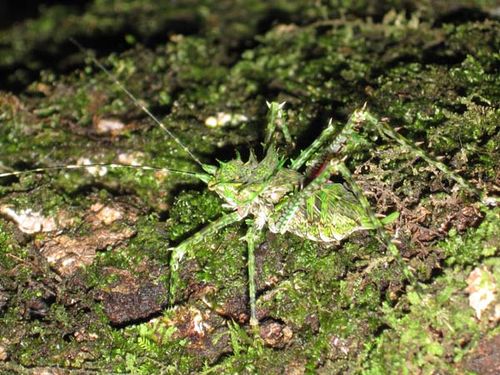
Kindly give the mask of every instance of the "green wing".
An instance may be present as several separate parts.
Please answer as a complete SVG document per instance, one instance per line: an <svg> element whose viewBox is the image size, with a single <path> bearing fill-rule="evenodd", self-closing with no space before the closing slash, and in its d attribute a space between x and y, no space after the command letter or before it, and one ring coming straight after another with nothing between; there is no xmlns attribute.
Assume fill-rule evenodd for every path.
<svg viewBox="0 0 500 375"><path fill-rule="evenodd" d="M287 231L311 240L325 242L339 241L355 231L365 229L370 229L369 220L364 210L354 195L341 184L335 183L331 183L323 186L302 201L287 224Z"/></svg>

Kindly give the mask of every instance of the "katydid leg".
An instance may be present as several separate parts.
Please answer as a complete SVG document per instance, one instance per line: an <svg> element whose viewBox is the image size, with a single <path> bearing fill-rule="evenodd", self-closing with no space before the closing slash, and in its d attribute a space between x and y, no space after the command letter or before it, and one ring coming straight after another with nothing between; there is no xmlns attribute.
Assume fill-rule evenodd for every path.
<svg viewBox="0 0 500 375"><path fill-rule="evenodd" d="M173 302L178 283L179 283L178 267L180 262L186 253L190 253L195 245L203 241L216 233L225 227L243 219L238 212L235 211L222 216L199 231L187 239L177 246L171 249L172 253L170 260L170 284L169 289L170 301Z"/></svg>
<svg viewBox="0 0 500 375"><path fill-rule="evenodd" d="M360 122L360 115L361 111L356 111L351 116L347 122L343 127L335 126L331 119L327 126L320 135L311 145L301 152L297 159L293 160L289 169L298 170L305 164L316 159L320 159L325 154L330 154L334 155L340 153L348 139L356 132L355 128Z"/></svg>
<svg viewBox="0 0 500 375"><path fill-rule="evenodd" d="M377 217L362 190L354 180L351 173L344 163L340 162L333 167L339 172L347 183L354 194L365 211L373 226L377 230L377 235L397 262L401 265L404 275L410 283L415 284L416 282L415 277L403 262L398 249L385 229L383 224Z"/></svg>
<svg viewBox="0 0 500 375"><path fill-rule="evenodd" d="M459 186L477 196L484 205L495 205L498 203L498 199L486 196L484 193L472 185L459 175L451 170L450 168L443 163L432 157L417 145L407 139L396 131L387 123L379 120L369 112L365 111L361 113L362 121L365 121L375 128L382 137L391 139L395 141L410 153L426 161L430 165L439 170L448 178L455 181Z"/></svg>
<svg viewBox="0 0 500 375"><path fill-rule="evenodd" d="M256 287L255 278L256 274L255 267L255 247L256 241L259 237L258 235L258 231L253 221L249 220L247 223L249 228L244 238L247 243L247 251L248 261L247 265L248 273L248 289L250 305L250 324L253 328L258 325L258 321L256 315Z"/></svg>
<svg viewBox="0 0 500 375"><path fill-rule="evenodd" d="M288 128L286 124L286 117L283 108L285 104L284 102L280 104L274 102L268 103L269 111L268 118L268 122L266 127L264 145L266 151L275 143L275 139L273 139L274 134L279 130L280 130L284 137L285 141L288 145L293 145L292 139Z"/></svg>

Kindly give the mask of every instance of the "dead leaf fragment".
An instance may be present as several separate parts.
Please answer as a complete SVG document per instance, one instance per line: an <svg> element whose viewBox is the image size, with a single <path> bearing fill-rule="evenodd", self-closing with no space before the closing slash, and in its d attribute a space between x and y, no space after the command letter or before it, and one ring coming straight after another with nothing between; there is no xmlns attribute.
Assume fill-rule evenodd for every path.
<svg viewBox="0 0 500 375"><path fill-rule="evenodd" d="M0 361L6 361L8 358L8 354L6 348L4 346L0 346Z"/></svg>
<svg viewBox="0 0 500 375"><path fill-rule="evenodd" d="M20 210L22 211L17 212L11 207L3 204L0 208L0 213L16 223L19 229L23 232L29 234L33 234L43 232L49 232L54 231L58 229L56 222L54 218L48 217L43 216L40 212L35 212L30 209Z"/></svg>
<svg viewBox="0 0 500 375"><path fill-rule="evenodd" d="M156 318L148 322L150 329L156 331L154 338L159 344L168 340L185 340L187 351L201 362L199 364L207 363L212 364L216 361L221 358L221 355L231 352L230 340L226 321L209 309L199 309L193 306L189 307L185 306L177 306L166 316ZM166 336L165 332L170 332Z"/></svg>
<svg viewBox="0 0 500 375"><path fill-rule="evenodd" d="M465 290L469 295L469 305L475 310L477 319L481 319L483 313L496 299L497 290L494 277L490 271L485 266L481 267L477 267L471 272L466 281L467 281L468 286ZM496 306L494 310L497 310Z"/></svg>
<svg viewBox="0 0 500 375"><path fill-rule="evenodd" d="M66 276L71 274L81 267L92 264L98 250L102 250L108 247L114 247L125 240L133 236L135 232L132 229L126 228L118 232L105 229L98 230L89 236L72 238L66 235L61 235L44 242L40 246L40 252L47 260L50 265L62 276Z"/></svg>
<svg viewBox="0 0 500 375"><path fill-rule="evenodd" d="M165 323L170 326L174 326L178 329L174 335L175 338L191 338L191 345L196 345L196 342L200 341L206 334L212 331L212 327L209 322L210 311L202 311L194 307L190 307L188 308L180 308L176 310L176 313L173 319L165 319Z"/></svg>
<svg viewBox="0 0 500 375"><path fill-rule="evenodd" d="M126 127L124 123L118 120L114 119L100 119L94 124L97 135L98 134L105 134L118 135L124 131Z"/></svg>
<svg viewBox="0 0 500 375"><path fill-rule="evenodd" d="M101 203L94 203L90 208L91 211L95 213L95 219L105 225L109 225L118 220L122 219L123 215L122 211L115 208L109 206L105 206Z"/></svg>
<svg viewBox="0 0 500 375"><path fill-rule="evenodd" d="M280 349L285 347L291 340L293 336L293 332L290 327L282 323L275 321L265 321L260 327L260 336L264 341L267 346Z"/></svg>
<svg viewBox="0 0 500 375"><path fill-rule="evenodd" d="M142 165L142 161L144 157L144 153L137 151L135 152L131 152L127 153L125 152L118 154L118 162L121 164L136 166L138 166Z"/></svg>

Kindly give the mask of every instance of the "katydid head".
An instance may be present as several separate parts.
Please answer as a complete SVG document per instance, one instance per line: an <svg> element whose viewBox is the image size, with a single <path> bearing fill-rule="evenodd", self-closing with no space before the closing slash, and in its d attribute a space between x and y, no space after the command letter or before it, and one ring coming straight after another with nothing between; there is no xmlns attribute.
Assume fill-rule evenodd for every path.
<svg viewBox="0 0 500 375"><path fill-rule="evenodd" d="M235 209L240 208L247 202L249 197L247 196L245 187L248 182L248 178L258 163L249 161L250 162L244 163L240 158L226 162L219 162L220 166L211 177L207 184L209 189L215 192L223 199L227 202L228 206Z"/></svg>
<svg viewBox="0 0 500 375"><path fill-rule="evenodd" d="M219 166L212 175L207 184L209 189L217 193L221 198L225 200L230 208L243 210L251 205L268 184L269 178L274 175L277 168L281 165L281 161L273 148L273 152L268 152L265 158L259 163L252 151L248 160L245 163L238 154L237 158L228 162L219 162Z"/></svg>

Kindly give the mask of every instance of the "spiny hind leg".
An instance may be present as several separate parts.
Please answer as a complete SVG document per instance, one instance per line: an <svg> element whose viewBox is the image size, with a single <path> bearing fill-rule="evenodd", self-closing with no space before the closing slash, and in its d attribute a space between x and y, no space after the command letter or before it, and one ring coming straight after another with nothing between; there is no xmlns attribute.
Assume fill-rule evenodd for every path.
<svg viewBox="0 0 500 375"><path fill-rule="evenodd" d="M443 163L432 157L415 143L411 142L392 128L390 125L383 121L378 120L377 118L368 111L364 110L359 112L360 121L366 122L375 128L381 136L395 141L410 153L424 160L433 167L439 170L449 179L453 180L464 189L478 197L484 205L496 205L499 201L495 198L486 196L486 194L478 189L454 172Z"/></svg>
<svg viewBox="0 0 500 375"><path fill-rule="evenodd" d="M289 202L292 207L284 212L293 214L293 209L299 206L304 199L324 184L326 179L332 174L341 174L344 179L348 184L371 222L371 226L376 229L378 237L384 244L392 255L401 265L406 278L412 283L414 283L414 276L402 261L399 251L386 231L382 222L374 213L366 197L359 186L354 180L351 173L342 161L331 161L321 173L304 189L300 192ZM349 138L354 137L356 132L356 127L369 119L371 123L375 118L369 116L369 114L364 108L354 112L351 116L346 124L340 129L336 128L331 121L316 140L306 149L302 152L296 160L291 165L291 169L297 169L326 153L336 154L340 152L344 147ZM291 214L284 214L280 219L281 231L286 230L287 217Z"/></svg>
<svg viewBox="0 0 500 375"><path fill-rule="evenodd" d="M303 150L297 158L291 162L290 168L294 170L299 170L305 163L314 158L314 156L321 152L319 151L324 148L324 144L329 140L333 138L335 134L339 132L337 128L333 123L331 119L326 128L322 132L319 137L314 140L307 148Z"/></svg>
<svg viewBox="0 0 500 375"><path fill-rule="evenodd" d="M329 122L327 126L322 132L319 137L314 140L313 143L301 152L297 159L293 160L289 168L294 170L298 170L305 164L315 159L320 159L325 153L334 154L338 154L342 149L348 139L354 135L356 125L360 124L362 117L358 115L364 110L360 110L353 113L346 124L343 127L335 126L331 120ZM264 145L266 150L274 143L273 135L276 133L277 129L281 130L285 138L286 144L293 145L289 130L286 124L286 117L283 109L284 103L279 104L275 102L268 103L269 111Z"/></svg>
<svg viewBox="0 0 500 375"><path fill-rule="evenodd" d="M383 243L387 249L402 268L404 276L412 285L416 285L416 279L403 260L398 249L385 229L383 223L375 214L368 200L362 190L353 178L351 173L343 162L338 162L334 167L342 176L345 181L346 181L362 207L370 221L373 228L375 228L378 237Z"/></svg>
<svg viewBox="0 0 500 375"><path fill-rule="evenodd" d="M221 217L208 225L187 239L177 246L171 249L170 268L169 299L171 304L174 302L176 290L180 281L178 273L179 264L182 259L187 253L191 253L193 246L216 234L220 230L227 226L232 224L242 219L238 212L234 211Z"/></svg>
<svg viewBox="0 0 500 375"><path fill-rule="evenodd" d="M294 195L290 197L286 203L273 218L274 226L274 231L277 233L284 233L287 231L290 224L293 220L296 213L307 199L313 195L317 191L321 189L327 182L332 174L335 173L335 166L336 162L330 161L322 171L302 189L294 193Z"/></svg>
<svg viewBox="0 0 500 375"><path fill-rule="evenodd" d="M292 161L290 168L294 170L298 170L307 163L308 164L313 164L315 160L319 160L323 159L324 155L332 155L339 154L344 147L348 139L353 137L356 130L356 126L360 124L362 117L359 116L362 111L355 111L344 126L335 126L332 120L330 120L327 126L317 138L305 149L304 149L296 159Z"/></svg>

